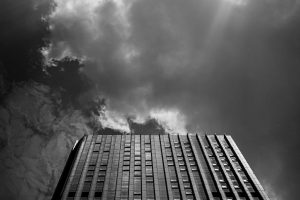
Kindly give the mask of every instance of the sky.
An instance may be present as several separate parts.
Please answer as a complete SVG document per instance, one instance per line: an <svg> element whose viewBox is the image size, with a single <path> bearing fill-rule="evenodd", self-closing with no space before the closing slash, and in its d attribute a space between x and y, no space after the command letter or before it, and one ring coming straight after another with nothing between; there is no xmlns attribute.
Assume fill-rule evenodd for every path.
<svg viewBox="0 0 300 200"><path fill-rule="evenodd" d="M21 104L27 99L21 96L29 93L33 95L31 101L47 102L46 112L51 116L44 120L49 130L41 141L54 141L53 132L62 130L57 136L66 140L65 144L70 144L84 132L90 133L90 126L86 125L91 116L86 116L83 111L96 98L105 99L105 113L96 119L101 125L129 132L128 117L142 124L150 119L154 119L170 133L199 132L213 134L231 134L270 197L276 200L297 199L299 185L299 155L298 151L300 126L300 80L300 0L192 0L188 1L174 0L106 0L92 1L70 0L26 0L24 4L20 0L13 3L2 1L0 26L3 31L0 35L1 57L1 99L3 111L0 116L2 121L0 150L2 157L9 161L11 156L3 156L8 150L12 124L6 124L7 118L15 119L22 124L17 132L28 127L21 116L30 104ZM74 123L77 134L71 135L70 127L63 123ZM32 119L34 128L41 122ZM28 188L36 188L30 180ZM44 196L52 193L45 189ZM28 141L39 143L34 140L23 138ZM54 170L56 177L60 170ZM17 156L18 162L23 156ZM10 117L4 117L7 112ZM33 176L29 174L26 180ZM55 125L56 129L49 129Z"/></svg>

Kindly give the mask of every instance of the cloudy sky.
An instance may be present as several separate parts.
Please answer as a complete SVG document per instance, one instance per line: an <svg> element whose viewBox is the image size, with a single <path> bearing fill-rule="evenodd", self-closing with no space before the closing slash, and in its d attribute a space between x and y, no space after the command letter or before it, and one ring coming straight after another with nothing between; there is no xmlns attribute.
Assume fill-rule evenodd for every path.
<svg viewBox="0 0 300 200"><path fill-rule="evenodd" d="M78 99L80 106L97 95L106 99L107 114L103 122L122 130L127 130L126 117L132 117L141 122L153 117L170 132L193 132L231 134L271 198L275 200L297 199L297 190L300 186L299 181L299 155L298 151L300 127L300 62L300 1L296 0L155 0L55 0L51 2L46 0L27 0L26 5L20 0L13 4L5 0L1 20L1 44L13 53L7 53L1 46L1 62L9 81L39 81L31 72L25 79L23 71L31 67L7 58L26 57L21 53L23 48L38 49L45 68L55 59L60 60L66 57L80 60L80 66L76 72L87 79L90 85L89 89L81 89L80 94L72 95ZM75 91L82 84L71 74L60 83L70 82L77 85L68 85L69 90ZM9 104L17 95L3 97L7 109ZM17 93L14 85L12 90L7 89L5 94ZM23 36L19 30L27 30ZM6 136L10 133L2 129ZM73 113L67 116L78 116Z"/></svg>

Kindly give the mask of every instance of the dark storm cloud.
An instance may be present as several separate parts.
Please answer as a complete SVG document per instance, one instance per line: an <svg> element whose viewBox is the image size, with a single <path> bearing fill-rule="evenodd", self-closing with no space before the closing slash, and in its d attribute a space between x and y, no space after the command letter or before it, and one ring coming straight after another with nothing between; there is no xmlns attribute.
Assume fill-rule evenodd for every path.
<svg viewBox="0 0 300 200"><path fill-rule="evenodd" d="M95 81L100 92L108 98L112 108L121 112L146 113L153 109L177 109L186 117L188 130L212 133L231 133L266 188L271 187L270 194L275 191L273 199L295 199L299 176L296 170L299 168L299 162L294 160L298 155L296 148L299 144L299 96L299 74L300 32L299 1L259 0L250 1L226 1L181 1L177 0L149 1L103 1L99 3L81 3L70 1L57 2L60 9L52 16L53 34L53 44L50 55L58 57L66 55L78 56L86 60L86 68L84 72Z"/></svg>
<svg viewBox="0 0 300 200"><path fill-rule="evenodd" d="M4 0L0 2L0 25L1 29L0 34L0 99L3 100L5 96L13 89L13 83L32 80L46 84L55 90L60 89L63 94L62 99L64 104L68 106L78 104L77 100L80 95L90 89L89 80L79 71L84 67L78 59L67 57L57 60L51 60L47 67L45 64L45 58L43 54L44 50L49 46L49 39L50 27L48 21L49 15L55 8L55 2L52 0L40 0L10 1ZM72 77L67 79L65 77Z"/></svg>
<svg viewBox="0 0 300 200"><path fill-rule="evenodd" d="M84 99L83 93L90 89L89 81L80 71L83 66L77 58L64 58L60 60L52 60L48 65L44 65L44 56L42 50L49 45L49 25L47 19L54 5L52 0L20 0L10 1L2 0L0 6L0 114L0 199L16 200L21 199L27 200L40 199L50 199L57 183L68 155L75 141L84 135L93 133L93 128L101 125L91 111L102 103ZM84 102L85 106L78 105Z"/></svg>
<svg viewBox="0 0 300 200"><path fill-rule="evenodd" d="M42 68L43 58L41 51L42 48L47 47L48 43L47 37L49 33L48 24L46 18L54 7L53 1L49 0L43 0L39 1L33 0L18 0L14 1L4 0L0 2L0 29L1 27L0 36L0 61L1 73L4 74L5 78L10 81L25 81L36 76L36 73Z"/></svg>

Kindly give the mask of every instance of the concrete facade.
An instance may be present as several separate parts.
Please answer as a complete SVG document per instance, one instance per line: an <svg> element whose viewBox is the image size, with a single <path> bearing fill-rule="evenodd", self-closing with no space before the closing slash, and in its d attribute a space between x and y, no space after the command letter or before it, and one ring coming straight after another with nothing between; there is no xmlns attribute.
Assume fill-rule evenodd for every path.
<svg viewBox="0 0 300 200"><path fill-rule="evenodd" d="M185 135L100 135L86 136L79 141L71 153L70 157L52 199L65 199L69 200L90 199L112 199L121 200L125 199L156 200L178 199L217 200L231 200L235 199L248 200L269 200L260 184L243 156L237 147L231 136L225 135L206 135L189 134Z"/></svg>

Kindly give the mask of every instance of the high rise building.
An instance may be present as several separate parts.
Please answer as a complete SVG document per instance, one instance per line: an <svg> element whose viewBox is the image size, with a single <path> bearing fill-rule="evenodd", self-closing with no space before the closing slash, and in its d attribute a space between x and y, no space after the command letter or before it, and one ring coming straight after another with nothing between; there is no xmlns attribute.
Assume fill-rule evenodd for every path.
<svg viewBox="0 0 300 200"><path fill-rule="evenodd" d="M164 199L231 200L235 199L248 200L269 200L262 187L247 163L231 136L227 135L206 135L188 134L186 135L101 135L85 136L74 146L55 191L52 199L118 199L116 200L135 199L155 200Z"/></svg>

